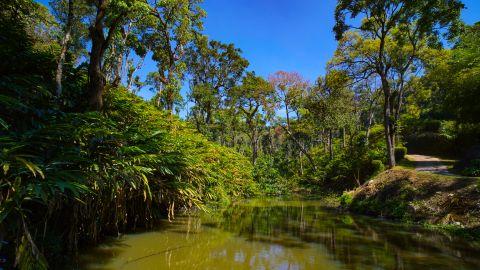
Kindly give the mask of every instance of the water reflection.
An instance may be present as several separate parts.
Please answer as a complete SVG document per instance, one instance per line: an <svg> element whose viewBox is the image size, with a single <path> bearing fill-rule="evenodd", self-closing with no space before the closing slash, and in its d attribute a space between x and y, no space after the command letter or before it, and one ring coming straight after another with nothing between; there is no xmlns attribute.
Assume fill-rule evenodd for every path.
<svg viewBox="0 0 480 270"><path fill-rule="evenodd" d="M320 202L309 201L253 200L235 205L215 215L189 216L180 217L173 223L165 223L159 231L129 235L110 242L82 256L83 269L480 269L479 247L459 239L451 239L436 233L415 227L408 227L371 218L340 214L322 207Z"/></svg>

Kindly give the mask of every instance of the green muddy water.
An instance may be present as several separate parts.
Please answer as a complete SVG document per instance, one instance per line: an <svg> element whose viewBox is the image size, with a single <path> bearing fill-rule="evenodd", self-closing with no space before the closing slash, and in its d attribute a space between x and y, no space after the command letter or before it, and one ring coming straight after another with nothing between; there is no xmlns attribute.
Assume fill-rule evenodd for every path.
<svg viewBox="0 0 480 270"><path fill-rule="evenodd" d="M97 248L90 250L81 256L82 268L86 270L129 269L319 269L445 269L453 270L466 269L480 269L480 247L459 238L452 238L418 227L399 224L366 217L343 214L324 208L321 202L296 200L292 201L274 200L252 200L236 204L216 214L188 215L177 217L173 223L165 222L157 231L125 235L118 239L111 240Z"/></svg>

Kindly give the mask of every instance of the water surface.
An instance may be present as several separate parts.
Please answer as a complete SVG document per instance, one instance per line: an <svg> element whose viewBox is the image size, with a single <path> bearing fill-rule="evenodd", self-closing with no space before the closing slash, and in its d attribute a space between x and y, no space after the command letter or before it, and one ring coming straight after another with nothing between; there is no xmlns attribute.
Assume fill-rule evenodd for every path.
<svg viewBox="0 0 480 270"><path fill-rule="evenodd" d="M317 201L268 199L270 200L252 200L238 203L216 214L186 215L179 217L172 223L165 222L157 231L127 235L110 241L81 255L84 270L137 269L321 269L468 269L480 269L480 247L474 244L459 238L452 238L418 227L399 224L366 217L343 214L322 207L322 203Z"/></svg>

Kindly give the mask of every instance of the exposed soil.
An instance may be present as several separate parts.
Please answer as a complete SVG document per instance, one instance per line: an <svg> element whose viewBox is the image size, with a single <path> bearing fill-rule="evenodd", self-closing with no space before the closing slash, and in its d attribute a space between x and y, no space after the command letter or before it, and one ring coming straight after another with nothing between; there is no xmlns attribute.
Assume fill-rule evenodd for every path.
<svg viewBox="0 0 480 270"><path fill-rule="evenodd" d="M372 180L347 194L349 198L346 206L352 211L366 214L439 225L455 225L465 229L480 230L480 183L478 178L464 178L400 169L395 169L383 172ZM439 166L428 166L435 169Z"/></svg>

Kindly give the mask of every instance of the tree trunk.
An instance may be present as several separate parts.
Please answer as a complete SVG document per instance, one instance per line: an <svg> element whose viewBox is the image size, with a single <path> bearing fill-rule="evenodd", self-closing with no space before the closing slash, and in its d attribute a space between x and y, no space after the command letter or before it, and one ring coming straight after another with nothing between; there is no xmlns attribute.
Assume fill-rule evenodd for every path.
<svg viewBox="0 0 480 270"><path fill-rule="evenodd" d="M290 121L289 112L288 105L286 102L285 104L286 118L287 128L290 129Z"/></svg>
<svg viewBox="0 0 480 270"><path fill-rule="evenodd" d="M166 93L166 110L169 111L169 114L173 114L173 107L174 99L173 94L174 96L172 89L168 88L167 92Z"/></svg>
<svg viewBox="0 0 480 270"><path fill-rule="evenodd" d="M123 62L123 56L124 56L123 52L119 52L117 55L116 68L115 66L114 74L114 78L112 82L112 86L115 87L116 87L121 84L122 75L121 77L122 72Z"/></svg>
<svg viewBox="0 0 480 270"><path fill-rule="evenodd" d="M91 109L100 110L103 105L102 97L105 85L105 77L102 71L102 61L105 49L105 44L106 40L104 36L104 24L105 10L106 8L103 0L99 0L97 4L97 12L94 24L89 28L89 32L91 40L91 44L90 59L88 71L89 79L89 105Z"/></svg>
<svg viewBox="0 0 480 270"><path fill-rule="evenodd" d="M127 30L123 27L120 28L121 32L122 40L119 53L118 54L117 58L116 67L114 71L114 78L112 84L115 87L121 84L122 79L124 56L125 56L124 51L127 49L125 48L127 41L127 39L129 35L132 22L130 22L127 28ZM128 52L126 55L126 59L128 59Z"/></svg>
<svg viewBox="0 0 480 270"><path fill-rule="evenodd" d="M65 30L65 34L61 42L61 49L57 67L55 79L56 83L56 93L57 97L60 97L62 93L62 89L63 67L66 53L68 49L69 42L71 38L71 34L73 19L73 0L69 0L68 3L68 12L66 26Z"/></svg>
<svg viewBox="0 0 480 270"><path fill-rule="evenodd" d="M140 69L143 65L145 57L145 55L143 55L137 65L133 67L133 69L127 73L127 90L131 91L135 93L132 89L131 90L134 79L134 75L136 71ZM132 67L133 65L133 60L131 61L128 60L128 51L127 54L126 61L130 63L130 67ZM129 68L129 67L127 67L127 71Z"/></svg>
<svg viewBox="0 0 480 270"><path fill-rule="evenodd" d="M391 140L395 133L392 123L392 118L393 102L391 87L388 81L387 75L388 73L389 67L386 66L384 62L385 55L385 47L386 33L384 29L381 34L379 50L378 55L380 62L377 66L377 72L380 76L382 88L384 95L384 108L383 112L384 116L384 128L385 136L387 147L387 158L389 167L392 168L396 165L394 153L394 142Z"/></svg>
<svg viewBox="0 0 480 270"><path fill-rule="evenodd" d="M299 151L299 155L300 171L300 175L303 175L304 174L303 165L303 158L302 156L303 152L301 151Z"/></svg>
<svg viewBox="0 0 480 270"><path fill-rule="evenodd" d="M326 153L327 151L327 143L328 143L326 138L325 131L326 130L322 129L322 136L323 152Z"/></svg>
<svg viewBox="0 0 480 270"><path fill-rule="evenodd" d="M206 106L205 107L206 114L205 123L206 125L210 125L211 121L211 113L212 109L211 107L212 107L210 102L207 102Z"/></svg>
<svg viewBox="0 0 480 270"><path fill-rule="evenodd" d="M97 0L96 3L97 11L94 23L89 28L89 33L91 41L90 61L88 69L89 81L89 108L95 110L100 110L103 106L103 100L102 98L106 82L106 80L102 68L102 63L104 54L111 40L116 29L126 14L126 13L119 14L110 21L110 27L109 25L107 36L104 35L104 23L106 14L107 4L106 0Z"/></svg>
<svg viewBox="0 0 480 270"><path fill-rule="evenodd" d="M99 46L98 41L93 41L99 39L99 37L94 37L98 34L92 34L92 47L90 55L89 72L89 105L92 109L99 110L103 107L103 102L102 98L105 85L105 79L104 75L101 70L101 63L103 55L101 51L101 46ZM95 30L91 32L96 32Z"/></svg>
<svg viewBox="0 0 480 270"><path fill-rule="evenodd" d="M368 145L369 143L369 139L371 127L373 119L373 111L370 111L369 114L367 124L365 136L366 137L365 140L365 145Z"/></svg>
<svg viewBox="0 0 480 270"><path fill-rule="evenodd" d="M387 81L383 86L384 90L384 109L383 113L384 115L384 122L385 136L387 148L387 157L389 168L393 168L396 164L394 152L394 146L395 148L394 141L395 132L392 126L392 114L390 109L391 107L392 98L390 92L389 86ZM383 85L383 78L382 83Z"/></svg>
<svg viewBox="0 0 480 270"><path fill-rule="evenodd" d="M270 148L271 154L275 153L276 152L275 139L275 128L271 128L270 130L269 128L270 142Z"/></svg>
<svg viewBox="0 0 480 270"><path fill-rule="evenodd" d="M334 153L333 150L333 132L331 128L329 131L329 154L331 161L333 158Z"/></svg>
<svg viewBox="0 0 480 270"><path fill-rule="evenodd" d="M258 156L258 154L257 140L256 136L254 135L252 133L252 136L255 136L255 137L252 137L251 143L252 151L252 163L255 164L256 162L256 160Z"/></svg>
<svg viewBox="0 0 480 270"><path fill-rule="evenodd" d="M293 135L290 130L282 125L281 126L285 131L292 139L299 148L307 158L312 166L314 170L317 170L317 168L313 159L311 156L301 144Z"/></svg>
<svg viewBox="0 0 480 270"><path fill-rule="evenodd" d="M344 126L342 129L342 146L345 150L346 146L346 131Z"/></svg>

